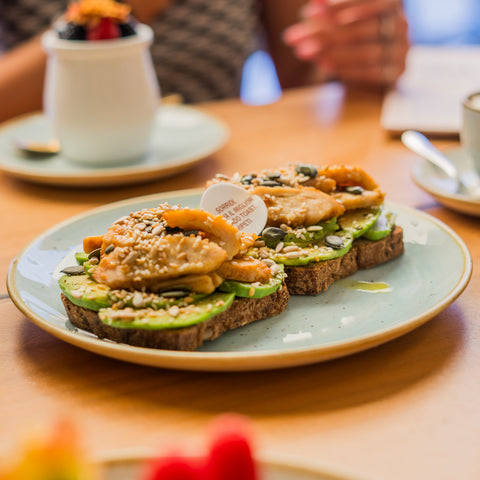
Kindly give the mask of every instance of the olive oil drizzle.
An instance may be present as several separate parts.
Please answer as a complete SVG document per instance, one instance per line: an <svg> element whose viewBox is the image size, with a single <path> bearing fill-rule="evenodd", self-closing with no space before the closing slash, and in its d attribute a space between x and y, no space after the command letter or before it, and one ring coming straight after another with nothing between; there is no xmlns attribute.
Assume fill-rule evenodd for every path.
<svg viewBox="0 0 480 480"><path fill-rule="evenodd" d="M348 286L348 288L359 291L373 293L388 293L393 291L393 287L391 287L388 283L384 282L362 281L352 281Z"/></svg>

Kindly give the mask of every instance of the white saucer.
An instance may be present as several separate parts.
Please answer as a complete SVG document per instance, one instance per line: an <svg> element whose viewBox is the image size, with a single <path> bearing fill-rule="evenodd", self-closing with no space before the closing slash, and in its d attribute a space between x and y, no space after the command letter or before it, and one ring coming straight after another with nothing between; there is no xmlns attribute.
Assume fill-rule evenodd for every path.
<svg viewBox="0 0 480 480"><path fill-rule="evenodd" d="M158 110L152 146L148 154L133 164L111 167L94 167L78 164L59 154L46 157L39 157L24 155L14 145L15 137L29 140L44 141L52 137L49 123L43 113L37 113L20 117L4 124L0 129L0 170L15 177L37 183L61 186L92 187L131 184L167 177L187 170L222 147L228 139L230 134L229 128L221 121L210 115L188 106L164 105Z"/></svg>
<svg viewBox="0 0 480 480"><path fill-rule="evenodd" d="M455 182L445 177L445 175L429 162L425 160L421 159L412 167L412 177L416 184L434 197L445 206L453 210L473 216L480 216L480 199L475 199L462 193L457 193L457 186ZM443 153L456 165L460 175L468 173L469 163L467 157L460 147Z"/></svg>

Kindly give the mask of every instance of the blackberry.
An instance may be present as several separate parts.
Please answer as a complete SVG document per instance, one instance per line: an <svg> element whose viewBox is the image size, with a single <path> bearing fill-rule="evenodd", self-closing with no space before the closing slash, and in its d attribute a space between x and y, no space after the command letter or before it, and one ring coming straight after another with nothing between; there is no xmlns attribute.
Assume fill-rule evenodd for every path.
<svg viewBox="0 0 480 480"><path fill-rule="evenodd" d="M120 35L121 37L125 37L133 35L137 34L136 33L134 26L131 22L126 22L128 23L123 23L118 25L120 29Z"/></svg>
<svg viewBox="0 0 480 480"><path fill-rule="evenodd" d="M80 25L75 24L70 22L64 25L58 32L59 38L69 40L86 40L86 32L84 27Z"/></svg>

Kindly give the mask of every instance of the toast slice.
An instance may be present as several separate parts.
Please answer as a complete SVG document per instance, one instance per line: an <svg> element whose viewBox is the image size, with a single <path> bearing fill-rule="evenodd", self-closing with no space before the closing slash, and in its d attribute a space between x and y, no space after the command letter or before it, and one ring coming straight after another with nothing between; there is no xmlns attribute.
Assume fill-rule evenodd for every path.
<svg viewBox="0 0 480 480"><path fill-rule="evenodd" d="M400 256L404 252L403 231L400 226L395 226L391 233L381 240L373 241L362 238L357 239L349 252L341 257L303 266L285 266L286 282L290 295L316 295L328 289L329 286L337 280L350 276L360 269L366 269L374 267Z"/></svg>
<svg viewBox="0 0 480 480"><path fill-rule="evenodd" d="M142 347L183 351L192 351L201 346L204 341L214 340L227 331L246 325L255 321L265 319L280 314L287 306L289 298L288 288L284 285L280 289L270 295L260 298L243 298L237 297L228 309L204 322L188 327L173 329L163 329L159 330L118 328L107 325L100 321L97 312L75 305L63 293L61 297L70 322L78 328L91 332L100 338L105 338L112 341Z"/></svg>

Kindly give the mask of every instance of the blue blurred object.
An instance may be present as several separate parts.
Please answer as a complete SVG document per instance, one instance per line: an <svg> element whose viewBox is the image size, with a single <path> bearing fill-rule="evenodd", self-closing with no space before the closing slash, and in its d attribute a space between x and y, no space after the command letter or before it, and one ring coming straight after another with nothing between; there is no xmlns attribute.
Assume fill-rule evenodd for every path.
<svg viewBox="0 0 480 480"><path fill-rule="evenodd" d="M264 105L272 103L276 101L281 97L282 91L278 80L273 62L269 54L262 50L258 50L251 55L247 60L243 68L240 96L243 103L251 105Z"/></svg>
<svg viewBox="0 0 480 480"><path fill-rule="evenodd" d="M411 40L413 44L446 45L480 44L480 0L404 0L404 5L409 24Z"/></svg>

